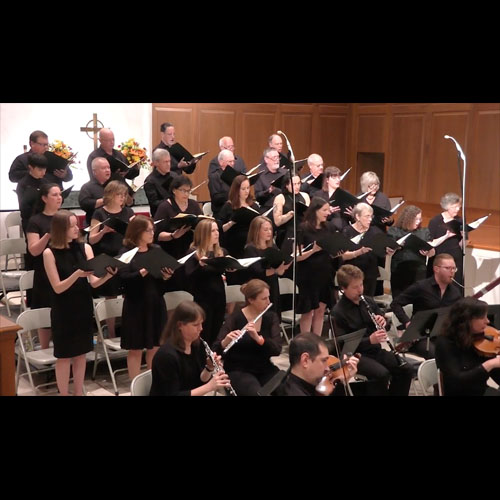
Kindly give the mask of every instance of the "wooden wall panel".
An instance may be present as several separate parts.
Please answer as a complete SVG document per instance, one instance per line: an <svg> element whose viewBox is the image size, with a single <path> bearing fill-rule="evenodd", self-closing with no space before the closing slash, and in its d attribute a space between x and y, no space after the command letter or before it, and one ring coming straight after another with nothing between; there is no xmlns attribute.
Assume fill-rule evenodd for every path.
<svg viewBox="0 0 500 500"><path fill-rule="evenodd" d="M454 137L465 149L469 114L460 112L458 113L435 113L432 118L430 134L429 155L425 178L425 192L423 200L429 203L438 203L443 194L450 192L461 193L457 152L455 145L452 140L443 139L445 134Z"/></svg>
<svg viewBox="0 0 500 500"><path fill-rule="evenodd" d="M377 152L382 153L385 151L384 142L384 127L385 119L384 115L361 115L359 118L357 140L357 152Z"/></svg>
<svg viewBox="0 0 500 500"><path fill-rule="evenodd" d="M268 147L268 138L276 129L275 113L257 112L252 112L244 111L242 118L242 148L241 153L247 165L247 168L251 168L259 163L265 148Z"/></svg>
<svg viewBox="0 0 500 500"><path fill-rule="evenodd" d="M420 180L422 174L422 170L424 151L424 115L421 114L411 115L402 114L393 116L392 133L390 147L390 153L387 165L384 187L385 191L395 196L404 194L406 198L414 199L418 199L422 196ZM406 181L410 178L410 182Z"/></svg>
<svg viewBox="0 0 500 500"><path fill-rule="evenodd" d="M323 157L326 166L336 166L342 171L348 170L349 166L347 160L347 116L323 114L319 116L319 143L318 150Z"/></svg>
<svg viewBox="0 0 500 500"><path fill-rule="evenodd" d="M280 129L287 135L293 150L295 156L295 160L306 158L312 153L312 124L313 118L311 113L306 114L302 113L282 113L281 118L282 126ZM283 143L285 152L287 149L286 140L284 138Z"/></svg>

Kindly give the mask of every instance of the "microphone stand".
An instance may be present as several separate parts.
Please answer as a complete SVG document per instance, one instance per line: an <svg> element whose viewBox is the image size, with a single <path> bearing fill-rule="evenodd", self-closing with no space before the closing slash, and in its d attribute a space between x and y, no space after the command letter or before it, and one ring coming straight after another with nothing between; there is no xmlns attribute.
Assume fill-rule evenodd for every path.
<svg viewBox="0 0 500 500"><path fill-rule="evenodd" d="M290 182L292 194L292 200L294 213L293 222L293 243L292 247L293 249L292 272L292 291L293 289L292 298L292 339L294 338L296 322L296 315L295 311L296 307L296 269L297 247L297 223L296 202L295 187L294 189L293 179L295 172L295 157L290 143L285 133L279 130L277 133L283 135L285 138L290 155L291 165L289 168L290 174Z"/></svg>
<svg viewBox="0 0 500 500"><path fill-rule="evenodd" d="M461 188L462 202L462 226L463 230L462 241L462 276L464 288L465 290L465 257L466 241L468 236L466 227L465 206L465 197L466 175L466 157L461 147L457 141L451 136L445 135L444 138L447 139L451 139L455 144L457 150L458 162L458 171L460 184ZM464 160L463 161L463 176L460 167L460 159Z"/></svg>

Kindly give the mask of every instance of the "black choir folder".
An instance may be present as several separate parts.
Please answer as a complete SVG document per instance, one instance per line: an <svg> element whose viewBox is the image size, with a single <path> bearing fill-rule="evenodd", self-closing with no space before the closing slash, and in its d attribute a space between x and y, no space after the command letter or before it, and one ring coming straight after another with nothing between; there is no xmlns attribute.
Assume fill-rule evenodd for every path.
<svg viewBox="0 0 500 500"><path fill-rule="evenodd" d="M238 270L242 270L247 268L256 262L262 259L262 257L255 257L251 258L237 259L229 255L226 256L204 259L203 262L208 265L210 265L222 272L233 269Z"/></svg>
<svg viewBox="0 0 500 500"><path fill-rule="evenodd" d="M444 224L452 231L459 236L463 228L463 223L461 219L454 219ZM468 232L472 231L478 228L491 214L480 218L466 225L466 228Z"/></svg>
<svg viewBox="0 0 500 500"><path fill-rule="evenodd" d="M121 220L116 217L111 217L102 222L102 224L107 226L113 229L117 232L123 235L125 235L128 225L128 223Z"/></svg>
<svg viewBox="0 0 500 500"><path fill-rule="evenodd" d="M412 251L418 253L420 250L427 251L431 250L434 247L424 240L417 236L413 234L409 233L409 234L406 238L404 237L398 240L397 240L404 248ZM403 238L405 238L403 242Z"/></svg>
<svg viewBox="0 0 500 500"><path fill-rule="evenodd" d="M137 252L133 261L141 268L145 268L154 278L162 278L161 269L167 268L175 270L182 266L181 263L161 248L157 246L153 246L146 252Z"/></svg>
<svg viewBox="0 0 500 500"><path fill-rule="evenodd" d="M112 173L121 172L128 172L130 168L131 168L137 164L137 163L130 165L110 155L107 155L106 158L108 161L110 165L110 169Z"/></svg>
<svg viewBox="0 0 500 500"><path fill-rule="evenodd" d="M167 223L167 231L174 231L185 226L189 226L190 228L194 229L200 221L204 219L208 219L213 220L213 218L208 216L200 215L189 214L179 213L174 217L170 218Z"/></svg>
<svg viewBox="0 0 500 500"><path fill-rule="evenodd" d="M250 185L254 185L257 181L259 177L263 170L253 174L249 175L238 171L228 165L225 168L221 175L221 180L223 180L227 185L231 186L234 180L237 176L242 175L246 176L250 183Z"/></svg>
<svg viewBox="0 0 500 500"><path fill-rule="evenodd" d="M124 263L116 258L110 256L106 254L101 254L93 258L86 261L82 267L83 270L88 271L93 271L93 274L97 277L102 277L107 273L106 269L107 267L120 269L127 266L129 264Z"/></svg>
<svg viewBox="0 0 500 500"><path fill-rule="evenodd" d="M386 246L394 250L401 248L397 241L385 233L379 233L374 236L371 241L369 245L375 255L380 258L386 258Z"/></svg>
<svg viewBox="0 0 500 500"><path fill-rule="evenodd" d="M234 221L236 224L249 225L253 219L261 215L258 211L250 207L241 207L241 208L234 210L230 220Z"/></svg>
<svg viewBox="0 0 500 500"><path fill-rule="evenodd" d="M196 159L201 158L206 155L208 151L200 153L193 155L179 143L176 143L169 147L169 151L172 156L179 162L184 159L189 165L193 164Z"/></svg>
<svg viewBox="0 0 500 500"><path fill-rule="evenodd" d="M65 170L68 165L68 160L50 151L44 151L44 155L47 160L47 167L46 171L52 173L56 170Z"/></svg>
<svg viewBox="0 0 500 500"><path fill-rule="evenodd" d="M338 187L333 195L333 200L329 203L334 206L340 206L342 210L349 207L357 205L359 203L363 202L365 197L369 193L365 193L359 197L357 197L346 191Z"/></svg>
<svg viewBox="0 0 500 500"><path fill-rule="evenodd" d="M316 242L322 249L332 256L337 256L340 252L351 251L360 248L360 246L355 244L348 238L340 232L330 232L327 236Z"/></svg>
<svg viewBox="0 0 500 500"><path fill-rule="evenodd" d="M263 255L263 261L271 268L277 269L284 261L287 265L292 259L292 257L284 252L278 249L273 247L269 247L264 250Z"/></svg>

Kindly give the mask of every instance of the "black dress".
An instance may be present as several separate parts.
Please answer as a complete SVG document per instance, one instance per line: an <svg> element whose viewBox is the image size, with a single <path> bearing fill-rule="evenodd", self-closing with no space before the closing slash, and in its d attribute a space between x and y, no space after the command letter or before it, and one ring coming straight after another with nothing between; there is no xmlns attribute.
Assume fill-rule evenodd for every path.
<svg viewBox="0 0 500 500"><path fill-rule="evenodd" d="M204 310L206 317L203 323L203 329L200 336L210 345L215 341L224 320L226 304L225 285L221 273L215 268L209 265L201 266L194 254L185 264L186 277L190 282L194 302L200 305ZM213 257L213 251L207 255L208 259ZM224 255L228 254L223 248Z"/></svg>
<svg viewBox="0 0 500 500"><path fill-rule="evenodd" d="M93 251L95 256L102 254L106 254L113 257L117 256L122 248L124 235L118 232L106 233L97 244L92 245ZM112 297L121 294L121 281L118 273L101 286L93 290L94 297ZM128 207L124 207L119 213L113 213L109 212L102 206L93 213L92 219L102 222L111 217L114 217L128 224L130 219L134 215L134 211Z"/></svg>
<svg viewBox="0 0 500 500"><path fill-rule="evenodd" d="M51 319L52 337L54 345L54 357L59 358L71 358L84 354L93 350L93 307L91 287L86 278L79 278L69 289L62 293L56 295L51 286ZM86 260L84 245L76 242L72 242L69 249L51 249L54 256L59 277L61 281L69 277L75 271L80 268Z"/></svg>
<svg viewBox="0 0 500 500"><path fill-rule="evenodd" d="M124 298L121 331L121 348L131 350L151 349L159 344L159 339L167 321L167 311L164 298L165 286L165 281L154 278L149 272L145 277L141 276L136 253L129 266L122 268L119 272L123 284ZM131 249L123 249L123 253ZM151 248L158 247L152 244Z"/></svg>
<svg viewBox="0 0 500 500"><path fill-rule="evenodd" d="M277 246L281 249L286 242L288 238L293 238L294 218L292 218L284 224L277 227L276 236L276 242ZM285 215L293 210L293 196L288 190L282 193L284 197L284 204L282 210L282 214ZM305 197L300 193L295 196L296 203L301 203L305 204ZM297 218L297 226L298 228L303 218L303 214ZM294 217L298 217L295 212Z"/></svg>
<svg viewBox="0 0 500 500"><path fill-rule="evenodd" d="M264 339L264 344L259 345L251 338L249 334L245 334L224 356L224 368L237 395L246 396L255 396L260 388L268 382L279 370L272 362L270 358L279 355L282 349L278 317L274 312L268 311L262 316L261 328L259 333ZM224 352L221 343L228 333L235 330L241 330L249 322L240 309L227 318L219 333L217 340L214 345L214 350L220 353Z"/></svg>
<svg viewBox="0 0 500 500"><path fill-rule="evenodd" d="M33 288L30 294L27 294L28 300L28 306L33 309L39 308L50 307L50 295L46 291L51 288L45 269L43 259L43 252L37 256L31 256L31 266L34 271L33 284ZM39 213L30 218L27 227L27 233L37 233L41 239L46 233L50 233L52 217L41 213Z"/></svg>
<svg viewBox="0 0 500 500"><path fill-rule="evenodd" d="M320 301L330 307L332 306L332 299L334 279L334 268L329 254L322 249L303 261L297 261L296 268L296 280L299 291L296 309L297 313L302 314L307 313L319 307ZM330 232L328 228L322 228L318 230L308 230L301 226L298 240L304 247L316 241L320 240Z"/></svg>

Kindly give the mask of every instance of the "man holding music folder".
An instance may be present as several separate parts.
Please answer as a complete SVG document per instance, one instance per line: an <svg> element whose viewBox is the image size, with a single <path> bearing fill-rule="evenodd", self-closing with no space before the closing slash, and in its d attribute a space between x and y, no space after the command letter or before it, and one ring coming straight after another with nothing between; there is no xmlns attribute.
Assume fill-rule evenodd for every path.
<svg viewBox="0 0 500 500"><path fill-rule="evenodd" d="M451 255L443 253L438 255L434 260L433 270L434 276L418 281L410 286L393 300L390 307L393 312L406 330L401 339L400 349L408 350L426 359L435 358L434 338L427 339L423 334L429 328L429 324L424 324L421 331L410 330L413 321L408 316L402 307L408 304L413 304L413 316L422 311L445 308L452 305L462 297L459 286L453 280L456 270L456 263ZM431 329L435 325L430 325Z"/></svg>

